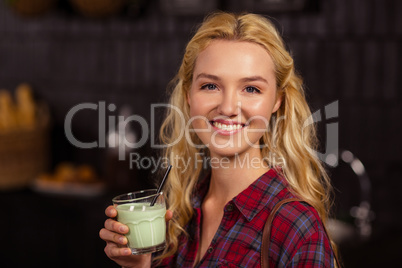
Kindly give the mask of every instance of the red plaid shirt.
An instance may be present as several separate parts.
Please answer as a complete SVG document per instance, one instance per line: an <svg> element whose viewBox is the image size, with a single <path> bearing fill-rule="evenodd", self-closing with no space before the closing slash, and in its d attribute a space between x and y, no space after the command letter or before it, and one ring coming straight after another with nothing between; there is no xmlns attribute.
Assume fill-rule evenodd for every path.
<svg viewBox="0 0 402 268"><path fill-rule="evenodd" d="M223 219L206 253L195 267L260 267L260 258L262 234L262 230L270 212L278 201L287 198L296 197L287 188L287 182L277 171L271 169L233 199L225 206ZM315 209L303 202L292 202L282 206L275 217L272 224L269 255L270 267L333 267L334 257L330 244L318 215ZM159 267L192 267L199 247L201 218L201 203L208 189L210 177L206 177L198 185L194 201L195 214L185 229L190 234L188 238L183 235L180 239L180 245L175 255L164 260Z"/></svg>

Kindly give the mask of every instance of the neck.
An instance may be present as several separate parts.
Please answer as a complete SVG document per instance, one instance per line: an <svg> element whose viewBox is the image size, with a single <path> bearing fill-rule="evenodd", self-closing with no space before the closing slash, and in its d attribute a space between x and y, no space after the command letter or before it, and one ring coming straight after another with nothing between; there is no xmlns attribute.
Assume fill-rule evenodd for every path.
<svg viewBox="0 0 402 268"><path fill-rule="evenodd" d="M244 190L257 179L262 175L269 170L267 164L262 162L261 152L258 149L258 152L253 154L247 153L230 157L220 156L211 156L211 169L212 167L210 186L207 196L214 199L220 204L224 205Z"/></svg>

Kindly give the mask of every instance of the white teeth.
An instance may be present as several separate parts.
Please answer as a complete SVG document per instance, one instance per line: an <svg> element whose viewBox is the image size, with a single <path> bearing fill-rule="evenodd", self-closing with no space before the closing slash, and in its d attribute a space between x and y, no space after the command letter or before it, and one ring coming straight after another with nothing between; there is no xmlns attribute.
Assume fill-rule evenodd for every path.
<svg viewBox="0 0 402 268"><path fill-rule="evenodd" d="M213 122L213 125L218 128L226 131L230 131L237 130L242 128L242 125L240 124L228 125L217 122Z"/></svg>

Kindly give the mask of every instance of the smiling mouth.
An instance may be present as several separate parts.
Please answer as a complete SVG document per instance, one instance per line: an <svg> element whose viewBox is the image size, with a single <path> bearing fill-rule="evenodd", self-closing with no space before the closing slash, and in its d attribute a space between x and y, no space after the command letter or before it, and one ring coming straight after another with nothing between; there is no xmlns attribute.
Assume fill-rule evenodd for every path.
<svg viewBox="0 0 402 268"><path fill-rule="evenodd" d="M245 127L246 125L246 124L230 122L231 123L226 123L215 121L210 121L211 125L212 125L216 128L223 131L229 131L227 132L239 130Z"/></svg>

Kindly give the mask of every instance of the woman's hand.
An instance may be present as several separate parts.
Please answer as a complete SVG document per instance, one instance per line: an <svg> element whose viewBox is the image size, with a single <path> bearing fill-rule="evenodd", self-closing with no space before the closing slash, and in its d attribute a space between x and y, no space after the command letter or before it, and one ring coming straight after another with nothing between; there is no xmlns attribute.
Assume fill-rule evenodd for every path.
<svg viewBox="0 0 402 268"><path fill-rule="evenodd" d="M127 246L128 241L124 234L127 234L129 230L128 226L121 223L113 219L117 216L117 210L112 206L106 207L105 214L110 218L105 221L104 228L101 229L99 233L100 238L106 242L106 246L104 250L107 256L114 261L119 265L125 267L151 267L151 254L137 255L132 255L130 250ZM168 222L172 217L172 212L169 210L167 210L165 218Z"/></svg>

